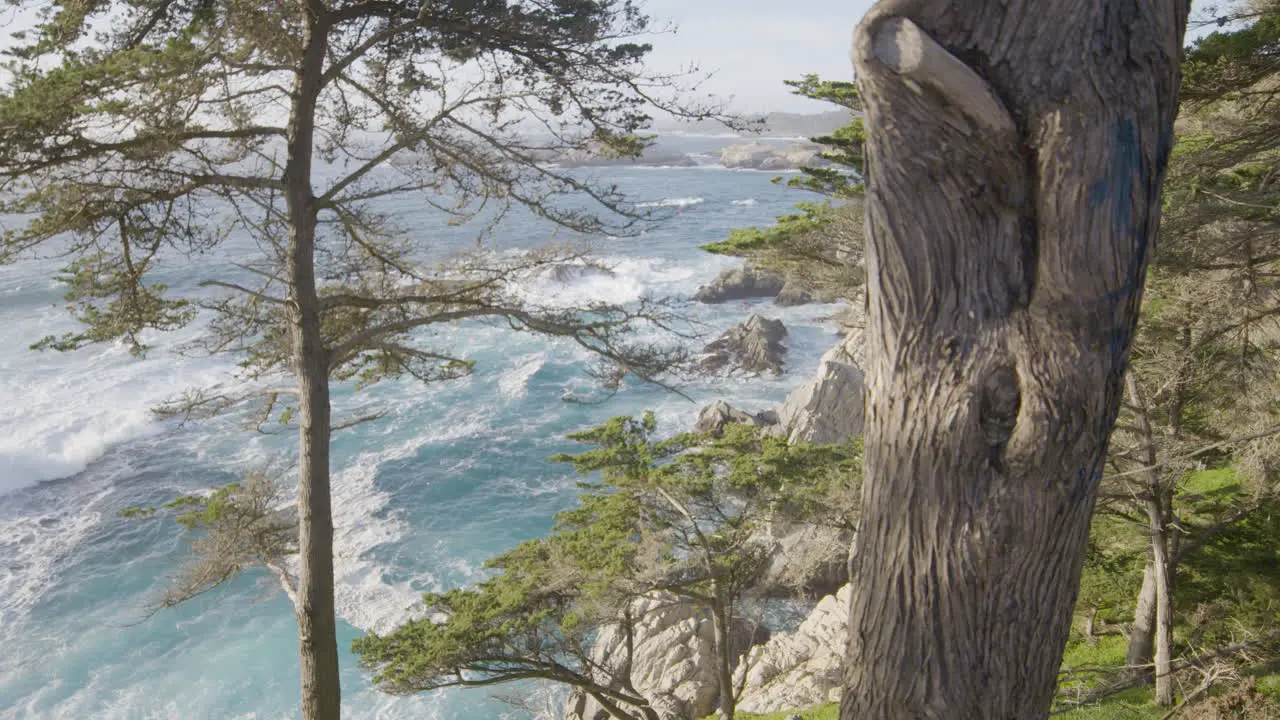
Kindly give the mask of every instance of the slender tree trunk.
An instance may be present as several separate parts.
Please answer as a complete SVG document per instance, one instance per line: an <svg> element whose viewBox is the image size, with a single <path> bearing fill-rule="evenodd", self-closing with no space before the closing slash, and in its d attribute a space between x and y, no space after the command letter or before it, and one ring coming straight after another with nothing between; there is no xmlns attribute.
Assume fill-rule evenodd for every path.
<svg viewBox="0 0 1280 720"><path fill-rule="evenodd" d="M1167 707L1174 704L1174 695L1171 671L1171 645L1172 613L1170 583L1171 570L1168 551L1168 538L1163 516L1157 501L1148 504L1153 560L1153 579L1156 591L1156 617L1154 637L1154 660L1156 699L1157 704Z"/></svg>
<svg viewBox="0 0 1280 720"><path fill-rule="evenodd" d="M1148 517L1151 548L1150 563L1155 600L1154 651L1156 695L1157 703L1162 706L1173 705L1173 690L1171 672L1171 629L1172 625L1171 590L1171 576L1172 570L1168 528L1169 510L1172 496L1161 481L1161 474L1157 466L1158 457L1150 419L1150 411L1134 373L1126 375L1126 389L1135 412L1142 443L1142 459L1144 466L1141 476L1146 482L1144 507Z"/></svg>
<svg viewBox="0 0 1280 720"><path fill-rule="evenodd" d="M303 38L304 54L295 80L285 177L290 236L287 269L290 285L291 335L299 391L298 414L300 425L298 505L300 567L296 613L299 631L303 719L308 720L337 720L340 716L340 686L336 636L333 566L333 529L331 505L329 448L331 426L327 352L323 338L315 275L316 212L313 203L311 178L316 102L320 89L327 34L321 8L308 6L309 22Z"/></svg>
<svg viewBox="0 0 1280 720"><path fill-rule="evenodd" d="M1048 714L1075 604L1090 521L1139 307L1148 251L1158 226L1160 187L1173 136L1180 46L1188 0L1088 0L1062 4L1028 0L881 0L858 27L853 54L868 127L868 281L869 305L865 481L853 563L851 615L842 720L1037 719Z"/></svg>
<svg viewBox="0 0 1280 720"><path fill-rule="evenodd" d="M718 720L734 720L736 701L732 677L731 638L729 629L728 604L719 583L716 583L712 603L712 613L718 680L718 697L717 716Z"/></svg>
<svg viewBox="0 0 1280 720"><path fill-rule="evenodd" d="M1130 631L1126 664L1132 667L1141 667L1150 664L1153 659L1157 601L1154 564L1149 553L1143 576L1143 582L1137 600L1132 627ZM1143 669L1140 674L1145 675L1147 671Z"/></svg>

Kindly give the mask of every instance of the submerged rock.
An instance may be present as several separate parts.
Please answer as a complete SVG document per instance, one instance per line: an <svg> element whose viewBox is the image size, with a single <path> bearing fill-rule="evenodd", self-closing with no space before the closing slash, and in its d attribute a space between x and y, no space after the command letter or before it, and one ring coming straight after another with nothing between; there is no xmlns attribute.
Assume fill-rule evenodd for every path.
<svg viewBox="0 0 1280 720"><path fill-rule="evenodd" d="M743 299L776 297L785 285L783 277L771 271L754 269L744 265L721 273L708 284L698 289L692 299L698 302L714 304Z"/></svg>
<svg viewBox="0 0 1280 720"><path fill-rule="evenodd" d="M608 268L599 265L567 262L554 264L541 268L535 273L538 277L552 282L563 283L573 282L588 277L612 277L616 274Z"/></svg>
<svg viewBox="0 0 1280 720"><path fill-rule="evenodd" d="M744 322L734 326L704 348L705 355L698 365L705 372L717 372L726 368L737 369L753 374L770 373L781 376L783 369L783 359L788 349L781 342L788 332L780 320L769 319L753 314Z"/></svg>

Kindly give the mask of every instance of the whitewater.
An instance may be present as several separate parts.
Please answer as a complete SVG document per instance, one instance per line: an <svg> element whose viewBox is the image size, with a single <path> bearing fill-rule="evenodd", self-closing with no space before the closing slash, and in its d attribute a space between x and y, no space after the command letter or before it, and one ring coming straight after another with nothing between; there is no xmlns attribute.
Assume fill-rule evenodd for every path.
<svg viewBox="0 0 1280 720"><path fill-rule="evenodd" d="M59 262L32 259L0 268L0 646L0 718L287 718L298 716L297 640L292 608L266 573L249 573L224 589L149 617L145 611L184 551L180 528L165 519L126 520L117 511L232 481L246 470L289 458L297 439L247 430L235 416L184 424L158 419L150 409L182 390L227 382L236 358L188 356L176 352L200 327L150 339L155 349L139 360L122 347L100 346L61 355L27 350L40 337L75 330L53 277ZM629 381L614 398L599 404L567 403L565 397L591 393L590 358L577 346L476 322L440 329L436 337L477 364L472 378L429 386L397 379L356 394L346 385L334 388L335 418L380 408L387 416L335 435L333 449L337 595L345 718L475 720L531 718L531 712L491 698L485 689L392 698L376 691L348 648L364 632L385 632L412 614L421 594L479 581L486 558L551 529L553 514L575 502L575 477L566 466L545 462L554 453L576 449L564 436L617 415L652 409L668 433L688 428L701 405L720 398L752 411L776 403L814 371L821 353L835 341L832 304L780 308L765 300L709 306L688 301L697 287L737 261L700 252L698 245L723 238L734 228L768 223L805 196L769 181L774 174L702 168L618 168L593 170L640 202L669 211L672 217L638 237L599 240L596 251L613 275L585 273L564 283L545 278L524 288L532 298L625 301L665 298L699 323L708 340L752 312L782 319L788 328L788 370L781 378L707 378L680 387L695 403L653 386ZM438 234L425 204L403 199L383 208L429 243L464 245L469 230ZM496 231L494 243L507 248L535 247L558 236L551 227L516 213ZM210 257L175 266L163 280L178 290L189 289L226 257ZM526 686L524 701L558 711L556 692ZM731 140L681 138L689 147L711 152Z"/></svg>

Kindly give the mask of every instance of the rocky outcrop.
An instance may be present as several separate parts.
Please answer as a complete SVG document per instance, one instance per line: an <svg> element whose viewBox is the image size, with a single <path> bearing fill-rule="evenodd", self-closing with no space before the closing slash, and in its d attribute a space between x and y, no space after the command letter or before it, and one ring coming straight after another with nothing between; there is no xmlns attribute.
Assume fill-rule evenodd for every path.
<svg viewBox="0 0 1280 720"><path fill-rule="evenodd" d="M775 304L782 306L797 306L812 303L828 303L835 302L840 299L832 291L815 288L812 284L793 276L788 276L785 280L783 287L774 299Z"/></svg>
<svg viewBox="0 0 1280 720"><path fill-rule="evenodd" d="M721 273L709 283L699 288L693 297L694 301L712 304L744 299L776 297L785 285L783 277L770 271L755 269L744 265Z"/></svg>
<svg viewBox="0 0 1280 720"><path fill-rule="evenodd" d="M837 594L824 597L795 632L777 634L766 643L753 649L735 674L735 681L745 681L737 709L743 712L766 713L794 709L838 700L841 689L841 669L847 634L850 586L844 585Z"/></svg>
<svg viewBox="0 0 1280 720"><path fill-rule="evenodd" d="M704 348L704 355L698 366L705 372L718 372L725 369L738 370L751 374L771 373L775 375L782 375L783 361L787 348L782 342L788 332L780 320L769 319L753 314L746 321L734 326Z"/></svg>
<svg viewBox="0 0 1280 720"><path fill-rule="evenodd" d="M731 424L750 424L760 427L764 427L775 424L777 420L776 415L773 411L767 411L754 415L733 407L724 401L717 401L702 408L699 413L693 428L694 432L717 435L721 434L725 426Z"/></svg>
<svg viewBox="0 0 1280 720"><path fill-rule="evenodd" d="M805 441L817 444L827 444L843 442L862 433L864 374L857 361L861 358L862 333L852 332L824 355L815 376L789 394L785 401L777 408L778 424L771 428L770 432L788 437L791 442Z"/></svg>
<svg viewBox="0 0 1280 720"><path fill-rule="evenodd" d="M714 712L718 689L715 666L713 627L709 616L698 607L677 601L671 596L663 594L637 601L632 611L642 618L636 625L634 636L634 659L630 674L631 683L637 692L648 700L663 720L685 720L689 718L702 718ZM606 628L598 637L592 649L593 661L615 673L621 672L621 665L625 660L625 635L616 628ZM767 633L760 628L743 624L733 630L731 651L736 658L746 654L749 648L768 641ZM565 720L594 720L609 716L597 703L578 692L569 699Z"/></svg>
<svg viewBox="0 0 1280 720"><path fill-rule="evenodd" d="M776 305L783 306L796 306L816 302L834 302L839 299L829 292L817 292L811 285L796 277L789 277L773 271L753 268L745 265L721 273L708 283L697 290L693 297L694 301L712 304L738 300L761 298L773 298Z"/></svg>
<svg viewBox="0 0 1280 720"><path fill-rule="evenodd" d="M833 593L848 582L848 555L852 534L834 527L817 525L773 523L758 534L756 540L769 546L768 559L760 573L757 591L766 596L819 598Z"/></svg>
<svg viewBox="0 0 1280 720"><path fill-rule="evenodd" d="M810 291L804 284L789 278L785 282L783 287L774 299L774 303L780 306L797 306L807 304L814 301L813 295Z"/></svg>
<svg viewBox="0 0 1280 720"><path fill-rule="evenodd" d="M830 316L826 318L826 321L834 323L840 327L840 336L846 336L849 332L862 329L865 323L865 315L861 306L856 306L849 303Z"/></svg>
<svg viewBox="0 0 1280 720"><path fill-rule="evenodd" d="M766 713L798 709L838 700L841 688L841 662L845 647L850 589L847 583L848 534L834 528L774 523L764 528L753 540L768 545L770 560L762 571L760 590L767 595L789 595L800 589L809 597L825 595L795 632L779 634L748 646L749 628L739 626L734 635L747 659L735 670L735 681L744 685L738 708L745 713ZM824 443L843 442L861 433L864 354L861 307L852 307L840 317L847 335L823 356L817 373L774 411L751 414L719 401L702 409L694 430L719 433L729 423L751 423L790 439ZM679 605L653 610L645 616L637 633L636 658L631 677L637 691L649 698L663 720L707 717L713 712L716 691L710 622L691 606ZM754 343L767 347L771 333L779 347L786 330L779 321L753 316L718 339L732 339L732 346ZM590 699L579 695L571 699L566 720L607 720L607 714ZM598 662L621 659L621 638L606 630L592 649ZM754 340L743 341L749 327Z"/></svg>
<svg viewBox="0 0 1280 720"><path fill-rule="evenodd" d="M724 148L720 154L720 163L727 168L767 170L779 171L824 164L819 156L819 147L811 143L797 143L783 147L757 142L752 142Z"/></svg>

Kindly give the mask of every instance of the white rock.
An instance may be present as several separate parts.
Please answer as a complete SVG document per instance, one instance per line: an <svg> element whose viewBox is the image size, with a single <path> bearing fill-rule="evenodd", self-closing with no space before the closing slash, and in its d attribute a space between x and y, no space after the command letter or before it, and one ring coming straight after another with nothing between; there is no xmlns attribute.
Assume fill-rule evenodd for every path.
<svg viewBox="0 0 1280 720"><path fill-rule="evenodd" d="M815 376L792 392L777 409L778 424L769 431L788 437L790 442L805 441L817 444L841 443L862 433L864 415L863 394L865 375L854 360L861 357L862 332L853 331L824 355Z"/></svg>
<svg viewBox="0 0 1280 720"><path fill-rule="evenodd" d="M636 625L634 636L634 659L630 675L635 690L648 700L663 720L684 720L704 717L714 712L718 688L714 648L714 632L709 616L700 609L689 604L675 602L673 597L663 594L637 601L634 612L643 618ZM625 658L624 635L615 628L608 628L601 632L592 649L593 661L618 673ZM575 692L569 701L564 720L594 720L607 717L607 713L593 700ZM745 647L748 641L740 637L740 647Z"/></svg>
<svg viewBox="0 0 1280 720"><path fill-rule="evenodd" d="M794 633L779 633L762 645L753 648L746 663L735 672L735 681L741 681L745 672L745 686L737 707L741 712L766 713L806 707L839 699L842 682L842 664L847 635L850 586L845 584L838 593L824 598Z"/></svg>

